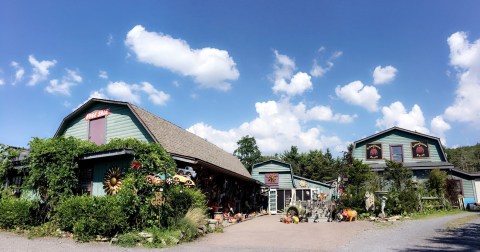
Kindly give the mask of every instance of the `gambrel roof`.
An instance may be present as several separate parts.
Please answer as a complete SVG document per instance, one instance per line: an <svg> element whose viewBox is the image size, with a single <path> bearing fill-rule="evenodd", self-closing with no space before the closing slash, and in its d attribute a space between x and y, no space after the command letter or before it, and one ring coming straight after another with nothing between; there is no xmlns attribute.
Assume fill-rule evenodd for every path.
<svg viewBox="0 0 480 252"><path fill-rule="evenodd" d="M223 150L217 146L198 136L172 123L133 104L126 102L92 98L73 112L64 118L55 135L58 136L64 131L68 121L82 113L88 108L97 103L115 104L120 105L127 106L140 122L154 141L162 146L172 157L183 158L187 160L191 160L212 166L218 170L236 176L245 177L251 180L251 175L236 156Z"/></svg>
<svg viewBox="0 0 480 252"><path fill-rule="evenodd" d="M368 141L383 135L394 132L394 131L398 131L419 136L423 138L427 138L439 143L438 144L441 152L446 161L447 159L447 155L446 155L442 144L440 138L425 134L414 131L409 130L395 126L393 127L385 130L372 135L356 141L353 144L356 149L357 145Z"/></svg>

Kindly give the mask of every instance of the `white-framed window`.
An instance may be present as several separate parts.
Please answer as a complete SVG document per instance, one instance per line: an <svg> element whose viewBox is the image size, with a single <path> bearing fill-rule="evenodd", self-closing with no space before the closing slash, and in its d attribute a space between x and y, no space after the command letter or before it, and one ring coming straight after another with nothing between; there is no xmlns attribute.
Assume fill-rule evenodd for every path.
<svg viewBox="0 0 480 252"><path fill-rule="evenodd" d="M401 162L403 162L403 156L404 158L403 151L403 146L401 145L391 145L390 148L390 156L392 161Z"/></svg>

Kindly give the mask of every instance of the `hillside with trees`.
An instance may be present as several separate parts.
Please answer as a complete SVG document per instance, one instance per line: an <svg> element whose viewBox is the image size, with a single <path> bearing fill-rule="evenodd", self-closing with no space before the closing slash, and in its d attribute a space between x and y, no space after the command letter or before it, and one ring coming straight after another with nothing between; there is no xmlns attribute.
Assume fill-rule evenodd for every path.
<svg viewBox="0 0 480 252"><path fill-rule="evenodd" d="M480 172L480 144L478 143L473 146L467 146L455 148L447 148L446 151L447 157L449 162L455 165L456 168L463 170L467 172Z"/></svg>

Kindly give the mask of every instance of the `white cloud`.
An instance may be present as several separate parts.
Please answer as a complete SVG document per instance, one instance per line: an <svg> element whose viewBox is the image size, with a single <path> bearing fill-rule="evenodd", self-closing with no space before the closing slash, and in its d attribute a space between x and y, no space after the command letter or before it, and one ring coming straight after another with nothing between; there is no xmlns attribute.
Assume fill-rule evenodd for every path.
<svg viewBox="0 0 480 252"><path fill-rule="evenodd" d="M147 82L143 82L141 86L139 88L143 91L148 94L149 98L150 101L157 105L165 105L168 100L169 100L170 96L164 92L159 90L155 89L153 85Z"/></svg>
<svg viewBox="0 0 480 252"><path fill-rule="evenodd" d="M388 65L390 66L383 67L379 65L374 70L373 74L374 84L385 84L390 82L394 80L398 71L395 67Z"/></svg>
<svg viewBox="0 0 480 252"><path fill-rule="evenodd" d="M108 79L108 73L106 71L102 70L100 70L99 73L98 77L104 79Z"/></svg>
<svg viewBox="0 0 480 252"><path fill-rule="evenodd" d="M445 132L451 129L451 126L446 122L442 116L435 116L437 117L433 118L430 124L430 129L431 127L432 134L440 138L442 142L442 144L446 145L447 144L445 136Z"/></svg>
<svg viewBox="0 0 480 252"><path fill-rule="evenodd" d="M303 151L328 148L339 151L345 149L348 143L343 143L337 136L327 136L319 126L308 126L307 123L317 121L322 121L351 122L356 116L333 114L329 107L317 106L309 109L302 103L295 105L290 103L287 98L280 101L257 102L255 106L258 116L251 121L242 123L240 126L224 131L218 130L203 122L198 123L186 129L214 143L229 152L232 152L237 147L236 142L243 136L247 135L254 136L261 151L268 154L280 153L289 148L293 144L297 146Z"/></svg>
<svg viewBox="0 0 480 252"><path fill-rule="evenodd" d="M50 60L52 61L47 60L41 61L36 60L34 56L33 55L29 55L29 61L30 63L33 67L33 73L30 80L27 84L32 86L38 83L38 82L46 80L49 74L49 68L54 66L57 62L56 60Z"/></svg>
<svg viewBox="0 0 480 252"><path fill-rule="evenodd" d="M87 101L93 98L104 99L109 99L109 97L108 96L104 94L103 89L102 89L98 91L92 91L90 94L89 99L88 97Z"/></svg>
<svg viewBox="0 0 480 252"><path fill-rule="evenodd" d="M340 51L337 51L332 54L332 55L327 61L325 67L320 66L315 58L311 71L310 69L310 74L314 77L320 77L324 75L326 73L331 70L331 69L334 65L333 60L337 59L339 57L344 53ZM322 47L318 50L318 52L322 52L326 49L323 47Z"/></svg>
<svg viewBox="0 0 480 252"><path fill-rule="evenodd" d="M138 25L129 31L126 37L125 43L136 55L138 60L142 62L151 64L161 68L167 69L185 76L189 76L194 78L195 82L199 83L201 87L223 90L229 90L231 87L230 81L238 80L239 73L233 60L227 51L213 48L192 49L186 41L180 39L176 39L164 34L160 33L146 31L143 26Z"/></svg>
<svg viewBox="0 0 480 252"><path fill-rule="evenodd" d="M425 126L425 120L421 109L416 103L412 108L410 112L407 111L401 102L398 101L393 103L387 107L383 107L382 110L383 118L376 120L376 126L382 130L396 126L410 130L415 131L426 134L430 133L428 129Z"/></svg>
<svg viewBox="0 0 480 252"><path fill-rule="evenodd" d="M5 82L1 77L0 79L0 86L4 85L5 83Z"/></svg>
<svg viewBox="0 0 480 252"><path fill-rule="evenodd" d="M77 71L66 69L67 74L63 76L61 80L54 79L50 81L50 84L46 87L46 91L53 94L57 93L69 96L71 95L71 88L82 82L82 78Z"/></svg>
<svg viewBox="0 0 480 252"><path fill-rule="evenodd" d="M140 104L142 99L142 93L148 95L148 99L153 103L157 105L166 105L166 102L170 99L170 95L169 95L162 91L157 90L153 85L147 82L143 82L140 84L129 84L121 81L119 82L111 82L107 85L106 89L101 89L90 94L90 98L94 97L99 98L108 99L108 97L115 99L133 103L136 104Z"/></svg>
<svg viewBox="0 0 480 252"><path fill-rule="evenodd" d="M458 84L455 101L451 106L447 107L444 113L444 118L451 121L454 121L470 123L476 127L480 127L480 99L478 99L478 94L480 94L480 39L479 39L470 44L466 32L456 32L449 37L447 41L450 48L450 64L457 70Z"/></svg>
<svg viewBox="0 0 480 252"><path fill-rule="evenodd" d="M22 80L25 73L25 72L24 68L19 65L20 64L12 60L11 65L16 71L15 72L15 77L13 83L12 81L12 85L15 85Z"/></svg>
<svg viewBox="0 0 480 252"><path fill-rule="evenodd" d="M99 89L101 90L92 91L89 96L88 99L83 102L71 110L73 111L77 109L87 102L88 101L93 98L104 99L108 99L110 98L106 95L105 94L103 89Z"/></svg>
<svg viewBox="0 0 480 252"><path fill-rule="evenodd" d="M358 116L356 115L334 114L331 108L327 106L318 105L313 107L309 109L306 109L306 106L301 102L293 108L294 113L299 118L305 121L330 121L344 123L351 123Z"/></svg>
<svg viewBox="0 0 480 252"><path fill-rule="evenodd" d="M307 73L299 72L293 75L294 70L296 69L294 61L287 56L278 53L278 51L274 51L276 58L274 66L274 84L273 88L274 93L283 92L290 96L299 95L304 93L304 92L313 88L311 77Z"/></svg>
<svg viewBox="0 0 480 252"><path fill-rule="evenodd" d="M141 98L136 89L133 85L128 84L124 82L111 82L106 86L106 91L109 96L119 100L133 103L138 104L142 103L141 102Z"/></svg>
<svg viewBox="0 0 480 252"><path fill-rule="evenodd" d="M369 111L373 112L378 110L378 105L377 107L378 102L381 97L378 93L376 88L373 86L369 86L365 85L360 81L354 81L342 87L338 86L335 88L336 95L346 102L355 105L361 106Z"/></svg>

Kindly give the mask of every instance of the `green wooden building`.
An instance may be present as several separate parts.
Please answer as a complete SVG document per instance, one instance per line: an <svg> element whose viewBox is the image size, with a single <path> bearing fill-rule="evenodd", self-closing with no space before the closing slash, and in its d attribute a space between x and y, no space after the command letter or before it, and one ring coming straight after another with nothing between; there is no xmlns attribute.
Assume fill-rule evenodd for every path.
<svg viewBox="0 0 480 252"><path fill-rule="evenodd" d="M290 203L293 197L293 201L303 201L316 200L319 193L324 193L329 200L331 198L333 191L333 187L328 184L294 175L290 164L275 160L269 160L253 165L252 170L252 178L268 186L269 190L268 202L263 207L273 214L283 211Z"/></svg>
<svg viewBox="0 0 480 252"><path fill-rule="evenodd" d="M241 210L245 204L254 204L251 200L255 190L260 188L258 181L254 180L238 158L200 137L177 126L172 123L133 104L126 102L93 98L64 118L54 136L70 136L100 144L104 144L115 138L134 138L146 142L159 144L167 151L176 162L179 169L190 165L197 174L194 181L207 195L210 205L218 205L228 196L230 201L235 201L237 210ZM133 150L120 150L88 154L80 157L80 180L85 191L93 195L105 195L102 184L105 173L112 167L128 168L134 157Z"/></svg>
<svg viewBox="0 0 480 252"><path fill-rule="evenodd" d="M450 178L454 180L457 186L458 194L461 194L464 198L465 205L469 203L480 202L480 174L470 174L455 168L453 164L449 163L441 142L439 138L414 131L412 131L397 127L394 127L354 142L353 157L368 165L375 171L381 175L386 167L385 160L391 160L403 163L404 167L412 170L414 179L420 182L427 180L431 170L438 169L446 171Z"/></svg>

